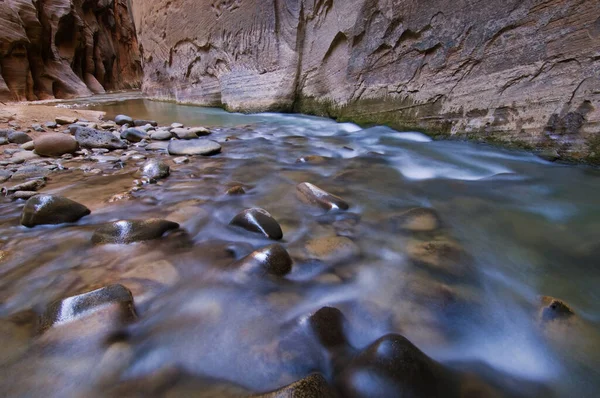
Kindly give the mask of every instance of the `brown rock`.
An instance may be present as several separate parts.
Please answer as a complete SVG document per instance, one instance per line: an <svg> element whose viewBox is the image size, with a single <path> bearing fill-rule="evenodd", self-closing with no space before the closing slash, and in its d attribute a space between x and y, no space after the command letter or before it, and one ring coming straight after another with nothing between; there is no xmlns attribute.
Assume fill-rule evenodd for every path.
<svg viewBox="0 0 600 398"><path fill-rule="evenodd" d="M243 228L249 231L261 234L270 239L277 240L281 240L283 237L283 233L280 226L274 218L266 210L258 208L250 208L252 209L247 209L235 216L230 223L231 225Z"/></svg>
<svg viewBox="0 0 600 398"><path fill-rule="evenodd" d="M305 253L308 259L318 260L328 263L335 264L349 261L359 256L360 254L360 249L352 240L346 237L338 236L331 237L319 238L308 241L305 246Z"/></svg>
<svg viewBox="0 0 600 398"><path fill-rule="evenodd" d="M312 205L320 207L325 210L333 210L338 209L347 210L349 207L348 203L342 199L334 195L329 193L314 185L306 182L297 185L297 197L303 202Z"/></svg>
<svg viewBox="0 0 600 398"><path fill-rule="evenodd" d="M236 262L234 266L237 267L246 272L253 272L266 273L278 276L283 276L287 274L291 271L293 262L292 259L285 248L278 244L273 244L255 251L251 253L240 261Z"/></svg>
<svg viewBox="0 0 600 398"><path fill-rule="evenodd" d="M324 377L320 374L314 373L301 380L275 391L263 394L256 395L252 395L251 398L329 398L333 398L336 396Z"/></svg>
<svg viewBox="0 0 600 398"><path fill-rule="evenodd" d="M126 244L157 239L161 238L166 232L179 228L179 224L174 222L160 219L150 219L148 220L122 220L107 224L97 229L92 236L92 243L97 244Z"/></svg>
<svg viewBox="0 0 600 398"><path fill-rule="evenodd" d="M32 197L27 201L23 209L21 220L21 224L30 228L39 225L49 225L65 223L72 223L77 221L83 217L90 214L90 210L83 205L67 198L56 195L41 194Z"/></svg>
<svg viewBox="0 0 600 398"><path fill-rule="evenodd" d="M35 151L38 155L59 157L65 154L71 154L78 150L79 145L75 139L71 135L59 133L48 133L39 137L34 140L34 145Z"/></svg>

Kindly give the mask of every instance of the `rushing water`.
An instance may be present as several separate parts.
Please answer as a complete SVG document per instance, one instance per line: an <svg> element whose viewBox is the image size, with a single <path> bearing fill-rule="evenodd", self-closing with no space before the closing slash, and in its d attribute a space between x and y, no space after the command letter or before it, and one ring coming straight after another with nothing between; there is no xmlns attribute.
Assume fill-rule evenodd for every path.
<svg viewBox="0 0 600 398"><path fill-rule="evenodd" d="M326 354L302 328L302 319L325 305L339 308L348 320L345 331L352 346L361 349L388 332L401 333L429 355L450 367L467 368L502 385L517 383L516 391L531 397L525 381L543 385L561 397L598 396L600 355L600 271L597 264L600 253L600 173L596 169L547 163L532 155L464 142L432 141L422 134L379 127L364 128L316 117L276 114L243 115L210 109L136 99L123 102L93 104L87 108L106 111L109 118L120 112L166 125L176 122L209 127L224 149L221 154L172 166L171 176L158 185L144 185L127 200L109 201L112 196L130 189L142 160L130 160L119 169L110 164L95 164L103 173L89 174L79 169L83 162L63 161L68 170L56 173L42 191L61 194L87 205L93 213L76 224L26 229L18 224L23 202L0 201L0 241L8 256L0 261L1 334L3 338L0 391L23 396L89 396L119 382L142 380L153 394L165 394L163 383L156 382L171 368L205 380L222 380L252 391L269 391L299 379L316 370L332 377ZM115 349L89 331L75 331L76 336L33 337L28 328L31 309L39 313L50 301L113 283L121 283L133 291L139 319L127 328L128 338ZM240 211L251 206L267 209L282 226L285 246L296 260L292 272L279 282L243 277L227 265L270 242L231 228L228 223ZM457 240L466 254L461 272L420 266L407 256L407 246L415 240L431 237L396 231L385 223L391 215L412 207L435 208L444 225L436 238ZM92 246L89 241L95 226L112 220L160 217L180 222L187 233L151 243L125 246ZM338 234L349 237L360 247L360 255L332 263L307 261L300 254L306 240ZM569 333L552 337L539 322L540 295L555 296L570 304L580 319ZM308 207L295 199L295 184L308 181L347 200L351 206L348 212L331 215ZM231 197L223 193L234 184L243 184L248 194ZM323 155L321 162L296 162L300 156ZM140 147L140 154L170 160L166 153L148 153Z"/></svg>

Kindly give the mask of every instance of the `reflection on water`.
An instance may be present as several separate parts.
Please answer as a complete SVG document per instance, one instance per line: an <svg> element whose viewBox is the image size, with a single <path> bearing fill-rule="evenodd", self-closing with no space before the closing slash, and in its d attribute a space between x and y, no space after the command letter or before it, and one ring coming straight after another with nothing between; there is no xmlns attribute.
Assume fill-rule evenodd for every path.
<svg viewBox="0 0 600 398"><path fill-rule="evenodd" d="M67 170L56 172L42 191L61 194L87 205L93 213L76 224L26 229L17 224L23 202L0 201L0 240L4 254L0 262L0 333L3 337L0 389L12 395L88 396L107 387L141 378L156 395L166 394L161 377L175 369L200 380L220 380L231 385L227 391L267 391L295 381L316 370L331 378L335 373L324 350L302 326L306 316L326 305L340 309L348 321L345 329L350 345L360 350L388 332L402 333L427 354L448 365L485 374L484 366L500 386L512 376L547 385L559 396L595 396L598 391L600 301L598 259L600 173L589 168L549 164L529 154L458 142L432 141L419 133L402 133L383 127L363 128L314 117L274 114L244 115L209 109L136 99L130 101L91 105L90 109L129 114L136 118L212 127L214 138L224 147L221 155L171 165L171 176L159 185L146 185L123 200L110 200L131 187L142 160L126 161L123 168L97 164L103 174L91 175L78 169L82 164L64 161ZM139 319L125 330L126 339L110 345L102 331L84 324L34 337L32 320L50 301L113 283L122 283L133 292ZM270 242L231 228L228 221L249 206L266 208L282 226L285 246L296 262L291 273L282 281L240 275L229 264ZM159 217L179 222L188 234L176 234L150 244L94 246L89 242L95 226L112 220ZM540 295L556 296L569 303L578 315L578 324L565 335L540 328L537 315ZM303 254L306 241L338 235L351 238L361 253L339 262L307 260ZM306 180L343 198L352 205L349 212L330 214L306 206L295 197L295 185ZM394 215L413 207L433 208L439 215L443 226L433 231L400 231L390 223ZM423 244L457 248L433 259ZM248 194L240 196L224 195L229 187L241 183ZM152 153L136 148L143 155L171 161L167 153ZM319 154L319 161L295 162L299 157ZM455 249L463 253L457 260L452 257Z"/></svg>

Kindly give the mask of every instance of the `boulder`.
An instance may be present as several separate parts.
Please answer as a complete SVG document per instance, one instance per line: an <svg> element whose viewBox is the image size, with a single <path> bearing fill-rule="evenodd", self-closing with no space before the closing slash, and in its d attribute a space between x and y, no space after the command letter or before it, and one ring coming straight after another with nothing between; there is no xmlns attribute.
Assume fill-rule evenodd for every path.
<svg viewBox="0 0 600 398"><path fill-rule="evenodd" d="M95 148L103 148L111 150L122 149L127 148L127 144L109 132L78 126L74 127L74 136L81 147L90 149Z"/></svg>
<svg viewBox="0 0 600 398"><path fill-rule="evenodd" d="M59 157L65 154L71 154L78 150L79 146L77 140L70 135L61 133L48 133L37 138L33 141L35 150L38 155L45 156Z"/></svg>
<svg viewBox="0 0 600 398"><path fill-rule="evenodd" d="M33 197L28 200L23 209L21 219L21 224L30 228L39 225L49 225L65 223L73 223L85 216L90 214L90 210L82 204L61 196L46 194L41 194Z"/></svg>

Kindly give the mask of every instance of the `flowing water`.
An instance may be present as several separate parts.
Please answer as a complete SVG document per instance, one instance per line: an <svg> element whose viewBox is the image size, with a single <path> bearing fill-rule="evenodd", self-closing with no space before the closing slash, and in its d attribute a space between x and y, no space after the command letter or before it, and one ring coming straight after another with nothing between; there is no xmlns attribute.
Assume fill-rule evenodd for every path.
<svg viewBox="0 0 600 398"><path fill-rule="evenodd" d="M219 110L134 99L125 102L83 103L89 108L106 111L109 118L120 112L166 125L175 122L210 128L223 149L219 156L192 158L188 164L171 164L171 176L161 182L130 191L143 159L86 166L81 162L63 160L65 170L54 173L42 192L58 193L87 205L93 213L76 224L27 229L18 225L23 202L0 201L0 297L1 373L0 390L9 396L77 396L110 395L112 386L124 386L115 396L143 390L147 394L168 395L170 373L180 372L206 391L209 385L232 384L213 397L238 388L259 393L278 388L318 370L331 380L335 374L326 352L304 326L305 317L326 305L340 309L347 320L344 329L351 345L359 350L389 332L400 333L433 358L451 368L470 370L498 386L507 395L539 396L540 385L547 395L566 397L598 396L600 375L600 268L600 172L596 169L547 163L532 155L467 142L432 141L420 133L400 132L384 127L365 128L315 117L278 114L240 115ZM32 320L52 301L113 283L121 283L133 291L138 319L120 332L127 337L113 344L86 324L73 330L35 336ZM295 260L292 272L282 279L252 278L229 267L232 262L271 242L228 226L231 219L244 208L263 207L283 226L283 244ZM153 242L120 246L93 246L89 241L96 225L120 219L144 219L157 216L179 222L185 231ZM567 333L555 332L539 320L540 298L544 294L562 299L571 306L578 317ZM347 200L350 210L330 213L306 206L295 197L296 183L310 182ZM322 262L304 258L304 246L308 240L337 235L346 236L358 246L360 253L338 253ZM432 232L398 230L390 221L399 213L414 207L434 208L443 226ZM457 262L441 255L432 261L420 261L414 242L449 241L462 253ZM170 160L169 154L138 148L139 155ZM241 183L248 193L240 196L224 195L229 187ZM296 160L309 155L322 155L302 163ZM123 200L114 200L114 195L126 192ZM103 170L99 173L85 172L92 167Z"/></svg>

